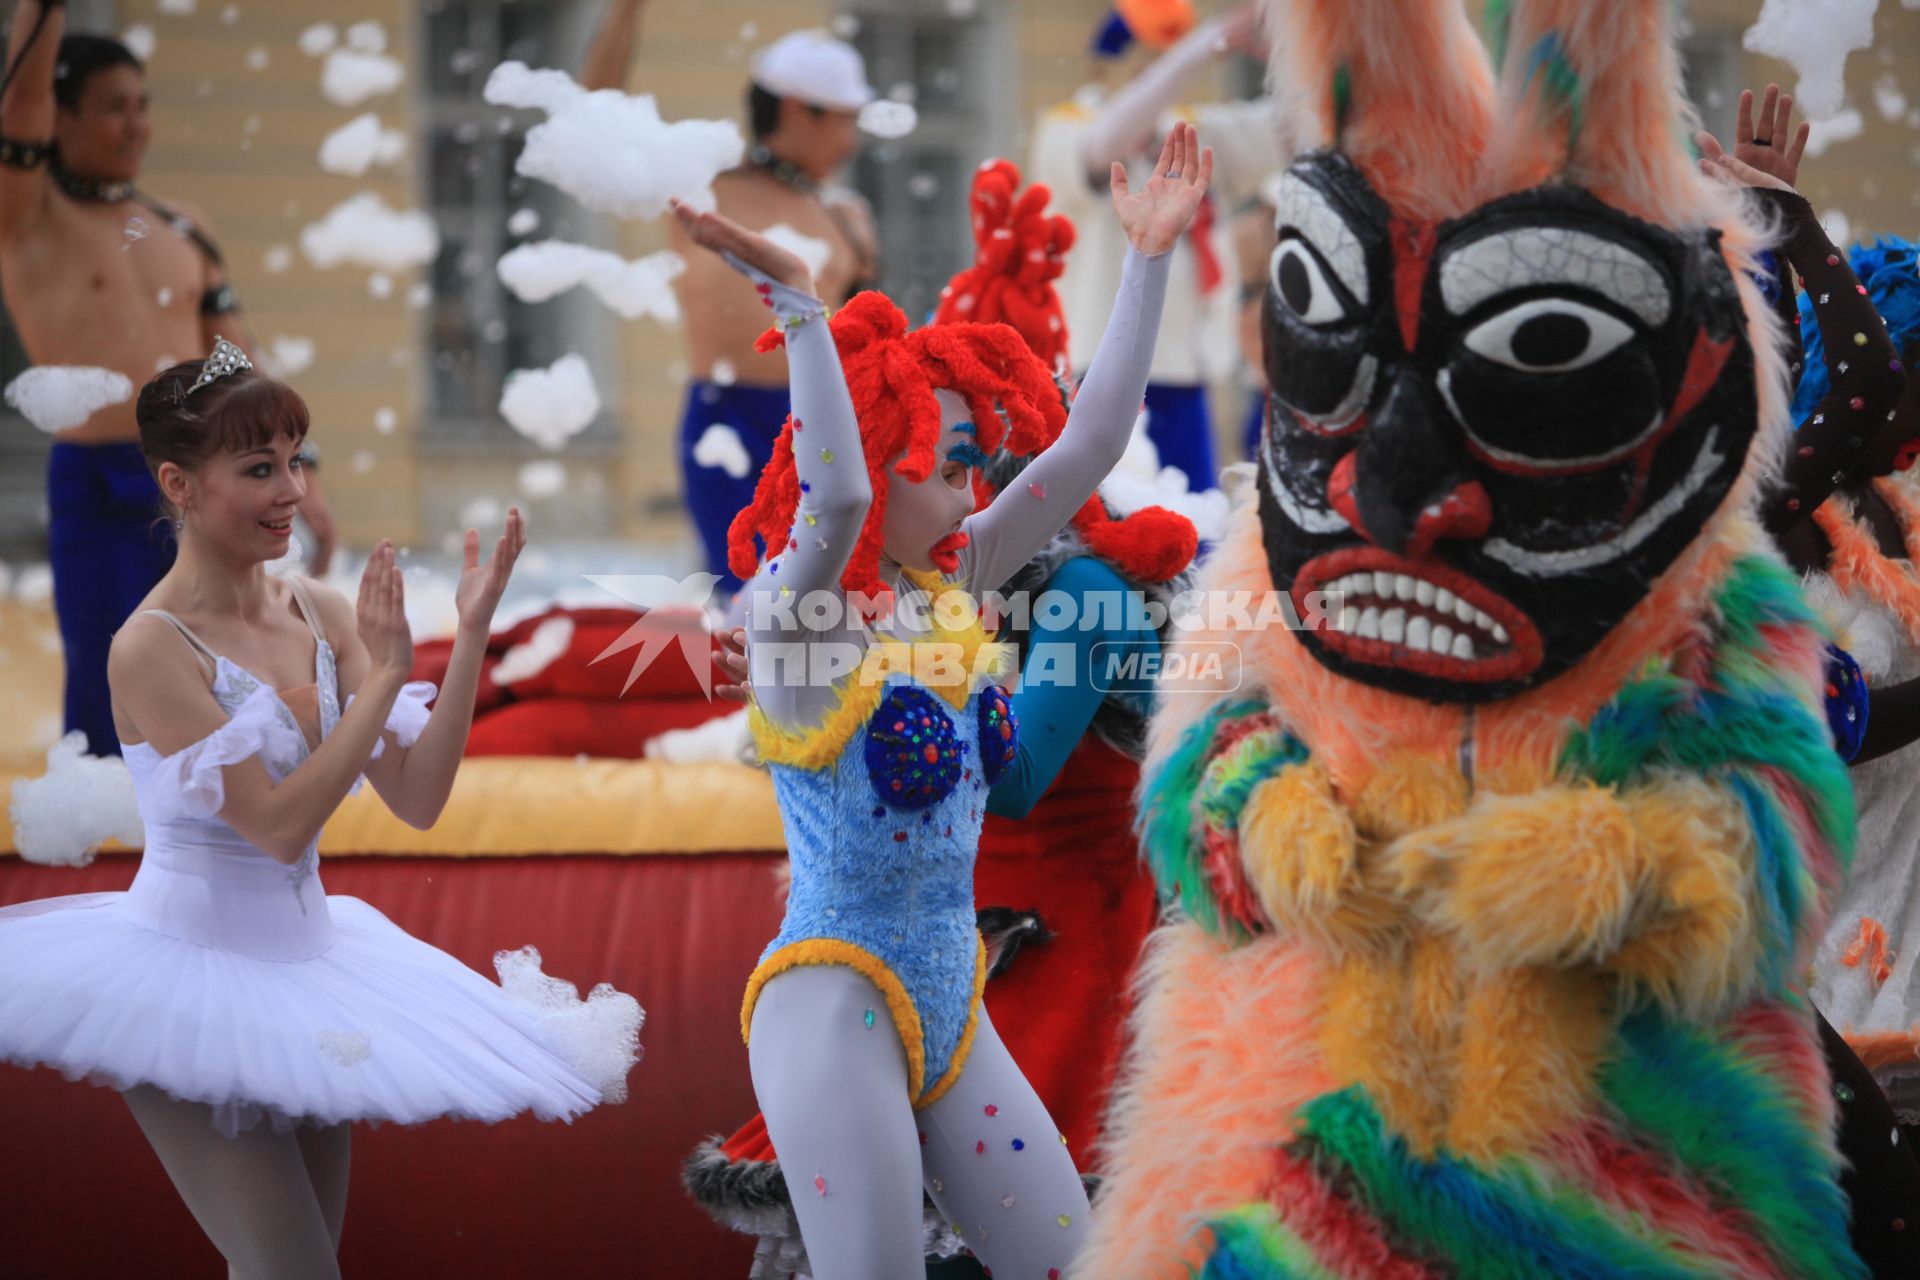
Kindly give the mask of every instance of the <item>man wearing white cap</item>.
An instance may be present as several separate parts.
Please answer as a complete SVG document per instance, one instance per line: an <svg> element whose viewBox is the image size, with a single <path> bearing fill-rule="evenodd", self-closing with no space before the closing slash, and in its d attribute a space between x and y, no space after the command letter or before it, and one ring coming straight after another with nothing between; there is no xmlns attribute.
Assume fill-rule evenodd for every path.
<svg viewBox="0 0 1920 1280"><path fill-rule="evenodd" d="M837 306L876 276L876 238L869 209L856 192L828 185L858 149L857 113L874 98L858 51L823 31L797 31L758 51L751 64L747 103L751 143L747 164L714 180L718 212L752 230L795 233L787 243L804 257L812 253L821 296ZM673 246L684 253L689 266L674 282L683 309L692 377L678 443L686 503L701 536L708 570L720 576L727 592L741 585L726 566L726 532L735 513L748 504L789 408L784 351L757 353L753 344L768 325L767 314L750 284L714 254L692 253L676 223L672 226ZM635 45L643 0L614 0L582 67L581 82L587 89L620 88ZM744 458L724 440L729 431L744 447Z"/></svg>

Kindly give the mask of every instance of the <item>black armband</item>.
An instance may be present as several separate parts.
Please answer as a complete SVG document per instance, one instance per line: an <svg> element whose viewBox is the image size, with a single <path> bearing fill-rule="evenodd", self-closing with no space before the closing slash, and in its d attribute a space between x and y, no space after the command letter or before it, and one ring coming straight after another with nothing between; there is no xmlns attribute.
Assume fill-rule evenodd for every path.
<svg viewBox="0 0 1920 1280"><path fill-rule="evenodd" d="M53 141L32 142L0 137L0 165L25 170L33 170L46 163L52 150Z"/></svg>
<svg viewBox="0 0 1920 1280"><path fill-rule="evenodd" d="M216 317L232 314L241 310L241 305L236 293L230 285L223 283L209 288L203 293L199 309L201 316Z"/></svg>

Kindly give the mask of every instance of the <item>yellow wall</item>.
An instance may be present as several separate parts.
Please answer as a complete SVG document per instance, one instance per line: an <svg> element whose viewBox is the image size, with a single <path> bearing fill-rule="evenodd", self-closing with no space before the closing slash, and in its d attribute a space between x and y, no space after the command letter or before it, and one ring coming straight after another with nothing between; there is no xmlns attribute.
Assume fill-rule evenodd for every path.
<svg viewBox="0 0 1920 1280"><path fill-rule="evenodd" d="M315 270L296 252L291 270L269 275L261 260L273 245L297 246L299 229L357 191L373 188L397 208L420 200L420 147L398 174L376 169L363 180L327 175L316 166L317 147L327 132L367 109L420 138L419 67L399 91L354 108L335 107L319 94L320 61L300 52L296 37L311 22L385 22L393 54L412 64L419 6L394 0L245 0L235 25L221 21L221 0L202 0L189 18L159 15L156 0L121 4L119 25L150 23L159 38L151 75L159 127L145 183L156 193L190 199L211 210L257 333L309 336L318 347L314 365L295 380L312 405L338 515L348 538L361 546L381 534L438 543L468 494L511 495L521 456L421 459L413 432L426 386L420 316L405 300L410 278L397 278L391 299L373 299L362 269ZM611 360L598 361L595 377L624 429L612 455L569 466L579 489L554 503L553 518L564 527L684 543L673 448L684 369L679 332L651 322L609 319ZM628 88L656 94L666 117L739 117L750 49L791 28L824 22L837 7L829 0L707 0L649 5ZM1883 3L1876 21L1876 48L1849 60L1849 89L1866 118L1866 134L1809 163L1806 187L1818 207L1843 209L1857 234L1886 230L1920 233L1915 177L1920 130L1879 118L1870 88L1879 75L1894 73L1920 106L1920 11ZM1002 14L1012 55L998 83L978 87L1017 103L1004 137L981 139L981 154L1025 155L1025 123L1087 76L1084 42L1107 5L1095 0L977 0L983 20ZM1743 29L1758 11L1758 0L1693 0L1690 19L1702 32ZM608 246L633 257L662 246L662 228L629 224L609 231ZM1746 76L1755 85L1790 72L1749 56ZM397 410L401 428L389 437L375 432L373 415L383 406ZM257 44L270 49L265 71L245 70L244 55ZM348 461L364 450L377 460L371 472L355 475Z"/></svg>

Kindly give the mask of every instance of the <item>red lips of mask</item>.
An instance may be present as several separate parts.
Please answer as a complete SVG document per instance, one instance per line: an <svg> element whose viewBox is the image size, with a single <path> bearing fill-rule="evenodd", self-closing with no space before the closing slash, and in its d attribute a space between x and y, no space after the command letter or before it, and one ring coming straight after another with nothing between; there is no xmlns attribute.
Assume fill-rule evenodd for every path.
<svg viewBox="0 0 1920 1280"><path fill-rule="evenodd" d="M970 540L969 535L963 532L956 531L941 538L930 548L929 557L937 568L949 575L957 571L960 551L968 545Z"/></svg>

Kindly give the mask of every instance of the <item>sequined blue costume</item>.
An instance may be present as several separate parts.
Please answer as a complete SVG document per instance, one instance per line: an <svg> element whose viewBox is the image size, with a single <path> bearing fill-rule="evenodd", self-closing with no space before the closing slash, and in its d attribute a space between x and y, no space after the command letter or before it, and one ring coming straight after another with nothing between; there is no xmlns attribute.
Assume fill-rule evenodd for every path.
<svg viewBox="0 0 1920 1280"><path fill-rule="evenodd" d="M884 995L908 1056L911 1094L917 1107L935 1101L965 1066L985 976L985 953L974 922L973 871L987 794L1016 750L1016 728L1004 691L994 684L933 690L901 675L870 687L852 686L818 729L804 735L783 734L763 721L756 726L786 824L792 879L785 919L750 980L741 1018L748 1028L760 989L769 978L798 964L845 964L865 974Z"/></svg>

